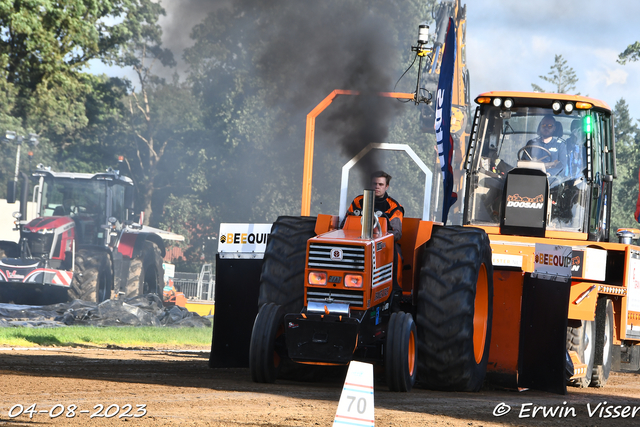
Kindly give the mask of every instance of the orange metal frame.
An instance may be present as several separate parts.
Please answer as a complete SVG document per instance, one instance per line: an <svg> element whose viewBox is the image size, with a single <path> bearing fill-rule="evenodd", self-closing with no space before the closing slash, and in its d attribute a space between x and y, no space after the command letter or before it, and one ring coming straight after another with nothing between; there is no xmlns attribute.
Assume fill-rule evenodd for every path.
<svg viewBox="0 0 640 427"><path fill-rule="evenodd" d="M337 97L341 95L352 95L350 96L360 95L360 92L349 90L339 90L337 89L333 91L310 112L307 116L305 142L304 167L302 189L301 216L310 216L310 211L312 183L314 144L315 132L315 120L333 101ZM380 92L375 95L383 97L402 99L415 99L415 94L396 92Z"/></svg>

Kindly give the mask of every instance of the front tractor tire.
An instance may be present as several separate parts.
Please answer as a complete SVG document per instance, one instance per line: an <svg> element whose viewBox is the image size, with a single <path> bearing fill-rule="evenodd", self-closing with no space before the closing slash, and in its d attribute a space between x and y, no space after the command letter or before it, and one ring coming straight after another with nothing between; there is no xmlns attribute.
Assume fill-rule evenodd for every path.
<svg viewBox="0 0 640 427"><path fill-rule="evenodd" d="M258 302L258 306L269 303L281 305L285 313L299 312L302 308L304 296L304 277L307 241L316 235L315 231L316 217L296 217L280 216L273 225L264 256Z"/></svg>
<svg viewBox="0 0 640 427"><path fill-rule="evenodd" d="M431 239L426 243L421 266L417 309L419 378L422 384L430 389L456 391L478 391L482 386L486 373L489 353L492 322L493 276L490 241L484 231L474 228L451 226L435 226L432 231Z"/></svg>
<svg viewBox="0 0 640 427"><path fill-rule="evenodd" d="M279 366L281 361L280 353L282 352L282 341L284 329L283 321L284 317L284 311L282 307L276 304L268 303L261 307L255 320L251 336L249 357L251 375L254 382L263 383L273 383L277 379Z"/></svg>
<svg viewBox="0 0 640 427"><path fill-rule="evenodd" d="M567 327L567 343L566 347L568 351L575 351L582 362L587 365L586 376L569 381L570 385L581 388L590 386L594 366L595 354L595 322L581 320L579 326L573 327L571 326Z"/></svg>
<svg viewBox="0 0 640 427"><path fill-rule="evenodd" d="M162 298L164 283L164 276L162 264L163 261L160 249L157 244L148 240L144 242L140 256L131 260L126 290L126 297L129 298L150 293L158 295Z"/></svg>
<svg viewBox="0 0 640 427"><path fill-rule="evenodd" d="M387 385L391 391L407 392L410 391L415 383L417 374L417 331L412 315L401 311L402 312L392 313L389 322L385 348L385 370Z"/></svg>
<svg viewBox="0 0 640 427"><path fill-rule="evenodd" d="M83 249L77 251L75 259L75 265L73 279L70 287L68 293L69 300L80 299L81 300L100 303L110 297L112 285L112 263L108 253Z"/></svg>

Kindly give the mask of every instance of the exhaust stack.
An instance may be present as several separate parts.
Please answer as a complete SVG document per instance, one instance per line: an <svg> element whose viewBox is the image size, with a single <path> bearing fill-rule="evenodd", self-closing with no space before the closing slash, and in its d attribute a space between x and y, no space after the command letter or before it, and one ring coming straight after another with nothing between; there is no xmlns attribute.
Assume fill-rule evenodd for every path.
<svg viewBox="0 0 640 427"><path fill-rule="evenodd" d="M365 188L363 195L362 218L362 226L361 239L371 239L373 234L374 218L374 190L366 190Z"/></svg>

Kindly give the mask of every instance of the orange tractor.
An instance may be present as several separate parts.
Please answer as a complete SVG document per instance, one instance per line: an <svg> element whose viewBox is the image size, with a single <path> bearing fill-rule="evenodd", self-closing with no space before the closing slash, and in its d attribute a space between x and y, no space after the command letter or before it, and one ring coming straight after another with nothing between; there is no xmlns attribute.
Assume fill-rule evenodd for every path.
<svg viewBox="0 0 640 427"><path fill-rule="evenodd" d="M585 97L542 93L493 92L479 96L465 162L464 226L451 226L428 220L430 194L425 195L423 219L405 217L402 227L401 256L394 258L394 242L386 218L374 215L372 197L366 190L362 217L348 216L340 228L341 218L332 214L309 217L315 118L337 95L356 95L348 91L335 91L308 115L301 217L280 217L273 225L262 267L257 314L251 336L249 362L254 382L275 382L284 359L302 364L339 365L355 360L372 362L384 368L389 389L408 392L417 380L429 389L477 391L486 379L510 387L526 387L566 394L566 384L604 386L615 359L632 366L638 363L636 342L640 341L640 285L636 270L640 268L640 247L631 246L632 232L620 232L623 243L609 243L609 224L612 181L615 176L615 153L611 110L605 103ZM540 123L545 117L555 123L554 147L531 143L540 135ZM565 146L564 164L558 167L558 147ZM380 94L400 98L412 98L414 94Z"/></svg>

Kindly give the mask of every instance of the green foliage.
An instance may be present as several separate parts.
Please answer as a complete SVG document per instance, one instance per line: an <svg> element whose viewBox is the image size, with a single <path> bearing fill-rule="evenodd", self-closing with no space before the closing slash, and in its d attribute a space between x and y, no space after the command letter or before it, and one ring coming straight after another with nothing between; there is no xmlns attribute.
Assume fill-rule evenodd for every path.
<svg viewBox="0 0 640 427"><path fill-rule="evenodd" d="M180 197L171 194L164 205L162 228L185 236L185 242L179 242L174 245L179 247L183 250L184 258L172 261L176 266L177 271L186 271L199 272L198 266L205 262L212 262L215 258L216 242L214 238L218 236L218 229L213 226L218 207L213 207L208 204L203 204L193 195L184 195Z"/></svg>
<svg viewBox="0 0 640 427"><path fill-rule="evenodd" d="M145 214L145 224L157 224L160 219L153 216L153 207L156 197L156 190L159 186L158 179L162 174L165 155L181 139L185 137L184 132L192 127L195 102L188 102L186 110L179 102L185 97L185 87L175 79L172 85L168 85L154 73L154 67L158 62L165 66L171 67L176 64L171 51L161 47L162 31L157 22L160 15L164 15L165 11L159 3L143 0L137 14L129 19L130 38L127 44L122 45L119 57L114 61L119 65L132 67L139 78L134 84L139 90L134 90L125 100L125 106L128 110L127 119L122 137L118 140L118 145L126 154L126 164L137 189L138 205Z"/></svg>
<svg viewBox="0 0 640 427"><path fill-rule="evenodd" d="M220 205L219 219L238 221L273 221L279 215L295 215L300 212L302 167L304 152L305 115L334 89L351 89L389 91L406 66L398 57L399 52L410 52L410 46L415 43L418 23L426 19L433 1L377 1L371 2L334 0L309 4L285 0L270 4L237 2L212 13L192 31L194 46L186 50L184 57L190 68L189 80L202 103L203 121L211 136L203 155L212 160L201 196L207 203ZM312 213L337 213L341 166L368 143L389 141L391 129L406 108L397 103L393 106L352 102L341 97L317 120L312 200ZM424 134L410 141L421 147ZM408 183L397 178L399 188ZM370 119L358 121L358 115ZM401 138L393 142L411 142Z"/></svg>
<svg viewBox="0 0 640 427"><path fill-rule="evenodd" d="M636 41L636 42L630 45L621 53L619 55L617 62L624 65L628 62L633 62L637 61L640 57L640 42Z"/></svg>
<svg viewBox="0 0 640 427"><path fill-rule="evenodd" d="M124 99L126 110L121 132L116 138L117 151L125 156L128 172L136 185L138 192L138 206L145 211L145 219L155 225L161 221L163 204L170 194L189 194L197 190L200 177L196 175L203 169L194 168L194 164L202 161L197 157L206 141L202 136L201 115L198 101L187 84L176 81L169 83L159 80L145 84L143 92L130 94Z"/></svg>
<svg viewBox="0 0 640 427"><path fill-rule="evenodd" d="M567 61L560 55L555 55L554 64L549 68L551 69L546 76L540 76L538 77L553 85L556 93L569 93L576 90L576 84L578 80L574 70L566 65ZM535 92L545 92L545 90L539 86L532 83L532 87Z"/></svg>
<svg viewBox="0 0 640 427"><path fill-rule="evenodd" d="M617 178L613 183L613 202L611 208L612 216L611 227L612 235L611 240L615 241L615 231L620 228L629 227L634 228L638 225L634 217L636 202L638 195L638 174L640 166L640 133L636 124L634 124L630 116L628 106L623 98L616 103L614 110L617 168Z"/></svg>
<svg viewBox="0 0 640 427"><path fill-rule="evenodd" d="M0 1L0 27L4 31L0 42L1 92L8 92L13 95L5 109L25 127L31 128L44 136L52 139L84 128L89 124L86 109L87 99L95 88L91 80L82 71L90 60L101 60L110 64L131 65L128 46L132 39L139 36L153 36L147 22L156 22L160 6L150 0L129 0L13 1Z"/></svg>

